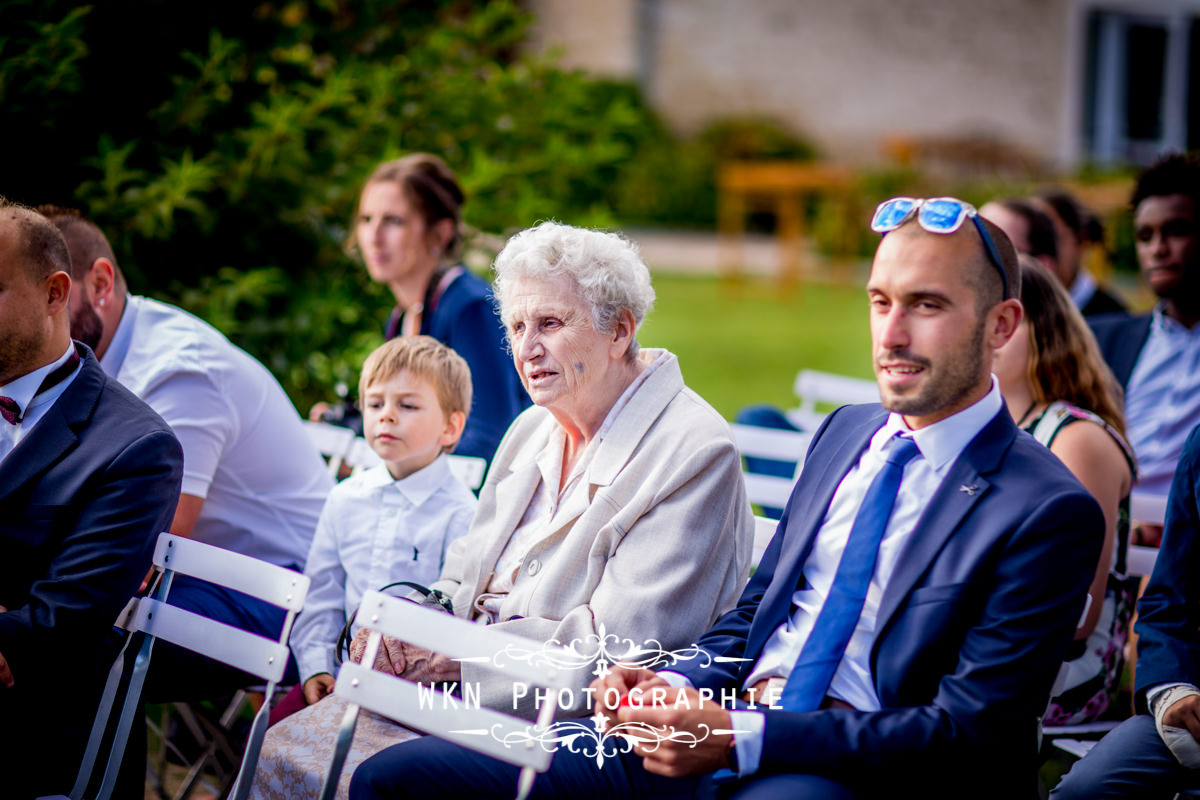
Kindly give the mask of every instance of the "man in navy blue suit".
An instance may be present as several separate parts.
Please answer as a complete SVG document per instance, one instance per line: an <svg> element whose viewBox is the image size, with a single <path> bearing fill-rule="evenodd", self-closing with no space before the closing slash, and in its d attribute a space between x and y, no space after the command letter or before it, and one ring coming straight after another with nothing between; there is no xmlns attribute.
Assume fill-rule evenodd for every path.
<svg viewBox="0 0 1200 800"><path fill-rule="evenodd" d="M103 372L89 348L69 339L70 262L65 240L47 220L32 211L0 200L0 722L0 796L19 799L66 790L72 785L98 699L99 685L115 652L104 646L115 619L146 573L157 535L170 524L181 488L182 454L176 438L157 414Z"/></svg>
<svg viewBox="0 0 1200 800"><path fill-rule="evenodd" d="M1137 491L1166 497L1186 436L1200 420L1200 161L1193 156L1171 155L1160 159L1139 176L1132 198L1136 252L1141 275L1159 300L1151 313L1131 317L1123 314L1102 315L1088 319L1109 365L1124 389L1127 435L1138 461ZM1156 526L1141 526L1134 532L1136 541L1155 546L1162 531Z"/></svg>
<svg viewBox="0 0 1200 800"><path fill-rule="evenodd" d="M1138 651L1135 696L1138 714L1122 723L1071 769L1052 796L1056 800L1079 798L1173 798L1177 792L1200 792L1200 641L1200 494L1200 426L1187 438L1171 487L1162 544L1150 581L1138 605Z"/></svg>
<svg viewBox="0 0 1200 800"><path fill-rule="evenodd" d="M867 288L875 369L883 404L840 408L818 430L778 531L738 604L698 641L700 654L660 672L618 668L596 683L597 697L625 695L629 703L599 710L598 725L646 723L689 733L633 743L632 751L602 759L562 748L533 788L533 797L758 797L841 798L906 794L923 797L1033 797L1036 791L1037 722L1073 635L1103 539L1103 520L1098 505L1051 454L1014 426L989 370L993 354L1021 325L1022 307L1007 288L1020 286L1015 252L1003 234L964 203L897 200L881 205L872 227L888 232L877 250ZM517 770L430 737L389 748L361 765L352 779L351 798L512 796ZM731 694L745 701L730 709Z"/></svg>

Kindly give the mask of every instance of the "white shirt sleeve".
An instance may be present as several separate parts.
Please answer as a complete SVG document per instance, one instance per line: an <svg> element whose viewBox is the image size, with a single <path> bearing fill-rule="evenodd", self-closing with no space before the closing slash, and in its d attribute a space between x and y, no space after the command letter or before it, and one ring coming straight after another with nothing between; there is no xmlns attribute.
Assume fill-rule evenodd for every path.
<svg viewBox="0 0 1200 800"><path fill-rule="evenodd" d="M184 455L184 472L181 492L205 499L229 442L235 439L237 420L236 409L230 408L230 400L206 374L195 372L169 374L171 378L148 387L142 397L170 426L180 442Z"/></svg>
<svg viewBox="0 0 1200 800"><path fill-rule="evenodd" d="M312 582L303 607L296 619L290 638L290 645L297 662L301 682L324 671L336 675L334 653L336 640L346 621L345 598L347 574L338 552L338 522L343 512L339 511L338 493L335 487L320 516L304 571Z"/></svg>

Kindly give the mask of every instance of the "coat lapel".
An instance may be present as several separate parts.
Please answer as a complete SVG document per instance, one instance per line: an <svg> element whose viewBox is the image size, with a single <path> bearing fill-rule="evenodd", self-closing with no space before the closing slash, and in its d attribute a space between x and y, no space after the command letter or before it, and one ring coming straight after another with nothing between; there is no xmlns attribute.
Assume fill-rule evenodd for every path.
<svg viewBox="0 0 1200 800"><path fill-rule="evenodd" d="M788 521L779 558L774 568L774 573L755 616L746 652L758 652L765 640L789 613L793 594L800 580L803 567L835 493L843 478L861 457L871 438L887 418L887 413L875 404L865 418L857 408L843 411L844 418L833 417L830 424L818 436L819 443L806 463L788 504Z"/></svg>
<svg viewBox="0 0 1200 800"><path fill-rule="evenodd" d="M85 427L97 401L105 379L104 375L90 350L81 344L75 345L83 361L82 369L69 386L42 418L0 464L0 503L31 481L35 479L78 444L78 431Z"/></svg>
<svg viewBox="0 0 1200 800"><path fill-rule="evenodd" d="M1001 409L957 458L922 515L897 562L880 602L877 630L882 632L902 603L932 564L947 540L958 531L973 508L990 490L991 486L985 476L998 470L1017 431L1007 411Z"/></svg>

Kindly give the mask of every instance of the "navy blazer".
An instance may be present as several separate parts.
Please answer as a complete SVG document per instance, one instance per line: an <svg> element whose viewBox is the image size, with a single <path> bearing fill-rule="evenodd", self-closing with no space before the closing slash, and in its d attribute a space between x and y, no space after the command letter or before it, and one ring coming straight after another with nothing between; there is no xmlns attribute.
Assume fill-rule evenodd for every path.
<svg viewBox="0 0 1200 800"><path fill-rule="evenodd" d="M1086 319L1096 338L1106 362L1123 388L1127 389L1131 373L1149 336L1152 314L1132 316L1122 312L1096 316Z"/></svg>
<svg viewBox="0 0 1200 800"><path fill-rule="evenodd" d="M908 786L922 796L1024 797L1036 793L1037 725L1074 632L1104 539L1104 521L1099 505L1052 454L1015 426L1003 409L986 425L955 462L921 518L883 594L870 664L882 711L825 710L813 712L766 711L761 773L789 772L824 775L854 786ZM792 595L838 484L858 460L887 415L879 405L847 406L830 415L815 435L803 470L774 537L737 607L719 620L698 643L716 662L701 655L679 669L699 688L741 687L771 633L790 615Z"/></svg>
<svg viewBox="0 0 1200 800"><path fill-rule="evenodd" d="M102 646L117 615L147 573L157 535L170 526L179 496L182 473L182 449L169 427L152 409L104 373L89 348L76 343L83 360L81 371L40 421L0 463L0 604L9 610L0 614L0 653L10 664L16 684L0 693L0 767L7 765L5 796L20 797L55 785L21 786L19 776L45 781L65 778L69 789L80 752L64 743L87 729L94 713L94 693L113 653Z"/></svg>
<svg viewBox="0 0 1200 800"><path fill-rule="evenodd" d="M1166 682L1185 682L1200 686L1200 426L1188 436L1175 472L1170 492L1161 547L1148 585L1139 603L1136 630L1139 635L1135 698L1140 709L1146 711L1145 693L1148 688Z"/></svg>
<svg viewBox="0 0 1200 800"><path fill-rule="evenodd" d="M509 354L502 323L498 316L490 286L467 268L448 286L430 313L423 315L421 333L431 336L455 350L467 363L470 369L473 387L472 408L455 454L482 457L490 462L502 438L517 415L532 404Z"/></svg>

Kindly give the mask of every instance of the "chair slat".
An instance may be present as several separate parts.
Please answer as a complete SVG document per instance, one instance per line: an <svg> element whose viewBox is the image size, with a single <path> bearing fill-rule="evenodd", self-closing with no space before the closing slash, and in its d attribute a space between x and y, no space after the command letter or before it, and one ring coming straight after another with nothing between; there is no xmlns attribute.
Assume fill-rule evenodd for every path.
<svg viewBox="0 0 1200 800"><path fill-rule="evenodd" d="M339 673L336 692L345 699L384 716L418 729L429 730L444 739L509 763L532 766L538 771L545 771L553 754L531 740L517 744L505 744L503 740L506 734L526 735L535 729L532 722L487 708L466 707L462 700L365 668L359 664L345 663ZM436 730L430 730L430 722L436 722Z"/></svg>
<svg viewBox="0 0 1200 800"><path fill-rule="evenodd" d="M288 661L288 647L284 644L150 598L142 598L133 621L134 629L143 631L159 639L168 641L252 674L267 682L279 682L282 678Z"/></svg>
<svg viewBox="0 0 1200 800"><path fill-rule="evenodd" d="M159 539L154 554L154 565L161 569L169 569L241 592L291 612L298 612L308 591L310 579L303 574L241 554L218 548L183 537L164 533Z"/></svg>

